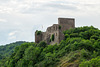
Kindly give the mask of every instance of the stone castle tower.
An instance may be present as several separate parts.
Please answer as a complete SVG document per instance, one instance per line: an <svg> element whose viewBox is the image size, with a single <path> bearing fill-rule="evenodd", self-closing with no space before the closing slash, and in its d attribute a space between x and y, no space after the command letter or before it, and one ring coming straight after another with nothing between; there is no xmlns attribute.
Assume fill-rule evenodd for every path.
<svg viewBox="0 0 100 67"><path fill-rule="evenodd" d="M36 31L35 34L35 42L38 43L41 41L45 41L47 44L51 44L52 45L56 43L60 43L60 41L64 39L64 36L63 31L67 30L71 28L75 28L75 20L72 18L58 18L58 24L54 24L51 26L47 28L46 32Z"/></svg>

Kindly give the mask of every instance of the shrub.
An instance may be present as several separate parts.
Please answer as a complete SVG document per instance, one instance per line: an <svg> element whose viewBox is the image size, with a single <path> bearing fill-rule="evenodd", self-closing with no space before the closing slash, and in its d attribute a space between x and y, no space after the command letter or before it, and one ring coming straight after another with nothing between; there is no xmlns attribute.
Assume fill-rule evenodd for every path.
<svg viewBox="0 0 100 67"><path fill-rule="evenodd" d="M42 41L36 46L40 47L44 47L44 49L47 45L47 43L43 41Z"/></svg>
<svg viewBox="0 0 100 67"><path fill-rule="evenodd" d="M69 38L70 36L67 34L65 34L65 39Z"/></svg>
<svg viewBox="0 0 100 67"><path fill-rule="evenodd" d="M59 25L59 29L61 29L61 25Z"/></svg>
<svg viewBox="0 0 100 67"><path fill-rule="evenodd" d="M49 41L50 43L51 41L51 37Z"/></svg>
<svg viewBox="0 0 100 67"><path fill-rule="evenodd" d="M42 32L37 30L36 33L38 35L42 34L40 33Z"/></svg>
<svg viewBox="0 0 100 67"><path fill-rule="evenodd" d="M70 37L79 37L79 34L77 33L74 33L70 34Z"/></svg>
<svg viewBox="0 0 100 67"><path fill-rule="evenodd" d="M84 61L78 66L81 67L100 67L100 57L95 57L97 58L94 58L89 61Z"/></svg>
<svg viewBox="0 0 100 67"><path fill-rule="evenodd" d="M89 38L92 39L98 40L98 36L94 35Z"/></svg>
<svg viewBox="0 0 100 67"><path fill-rule="evenodd" d="M80 59L81 58L80 60L82 61L86 59L90 59L90 55L89 51L88 51L84 49L83 50L82 48L81 53Z"/></svg>
<svg viewBox="0 0 100 67"><path fill-rule="evenodd" d="M54 41L54 35L53 33L50 39L50 41Z"/></svg>

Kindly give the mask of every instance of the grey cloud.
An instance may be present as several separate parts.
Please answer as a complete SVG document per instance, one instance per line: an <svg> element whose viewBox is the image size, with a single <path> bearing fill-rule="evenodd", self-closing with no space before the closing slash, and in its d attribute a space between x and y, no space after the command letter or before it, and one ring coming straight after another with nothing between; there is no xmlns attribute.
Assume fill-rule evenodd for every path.
<svg viewBox="0 0 100 67"><path fill-rule="evenodd" d="M75 6L76 5L67 1L66 2L62 1L51 1L47 3L38 3L32 2L29 6L31 7L25 7L21 8L19 12L23 13L26 14L24 13L29 14L39 13L46 12L53 12L53 13L58 11L59 10L68 10L75 11L79 9ZM37 5L38 5L38 6L37 7Z"/></svg>
<svg viewBox="0 0 100 67"><path fill-rule="evenodd" d="M21 13L28 14L33 14L31 13L35 14L33 13L39 13L47 10L43 9L44 8L31 8L33 7L26 9L25 8L20 11ZM22 12L22 10L23 10L23 11Z"/></svg>
<svg viewBox="0 0 100 67"><path fill-rule="evenodd" d="M0 4L1 3L9 2L11 0L0 0Z"/></svg>
<svg viewBox="0 0 100 67"><path fill-rule="evenodd" d="M60 4L47 4L43 6L50 7L55 9L59 9L70 10L77 10L77 7L71 5L65 4L64 5Z"/></svg>
<svg viewBox="0 0 100 67"><path fill-rule="evenodd" d="M94 8L98 6L100 6L100 4L82 4L83 6L90 7L94 7Z"/></svg>
<svg viewBox="0 0 100 67"><path fill-rule="evenodd" d="M64 5L52 3L48 3L50 4L40 4L40 6L38 7L33 8L35 7L33 6L32 6L29 8L23 8L21 11L21 13L30 13L28 14L32 13L36 13L49 12L47 11L52 12L53 12L53 13L58 11L59 10L69 10L74 11L78 10L78 8L74 6L70 5L66 5L68 4ZM53 9L50 9L51 8Z"/></svg>

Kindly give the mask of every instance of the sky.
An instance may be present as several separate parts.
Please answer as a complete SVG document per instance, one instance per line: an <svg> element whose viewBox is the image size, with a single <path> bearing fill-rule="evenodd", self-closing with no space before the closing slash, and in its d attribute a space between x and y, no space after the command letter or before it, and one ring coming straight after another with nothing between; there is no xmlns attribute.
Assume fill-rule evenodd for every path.
<svg viewBox="0 0 100 67"><path fill-rule="evenodd" d="M91 26L91 25L95 27L100 29L100 0L0 0L0 45L3 45L11 43L17 41L25 41L34 42L35 37L34 34L36 30L40 30L45 31L47 27L52 26L50 25L56 24L58 23L58 19L59 17L64 18L75 18L75 25L76 27L87 26Z"/></svg>

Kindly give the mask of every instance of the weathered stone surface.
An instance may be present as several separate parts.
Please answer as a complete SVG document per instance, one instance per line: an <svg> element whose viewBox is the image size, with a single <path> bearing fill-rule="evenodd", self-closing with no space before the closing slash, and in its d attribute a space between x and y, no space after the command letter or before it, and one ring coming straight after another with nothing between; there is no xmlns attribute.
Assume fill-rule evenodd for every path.
<svg viewBox="0 0 100 67"><path fill-rule="evenodd" d="M75 28L75 20L72 18L58 18L58 24L53 24L53 26L47 28L46 32L43 32L39 35L38 36L35 31L35 35L35 42L38 43L41 41L45 41L47 44L51 44L52 45L56 43L60 43L60 41L64 39L64 36L63 31L67 30L71 28ZM51 36L54 35L54 41L51 40Z"/></svg>

